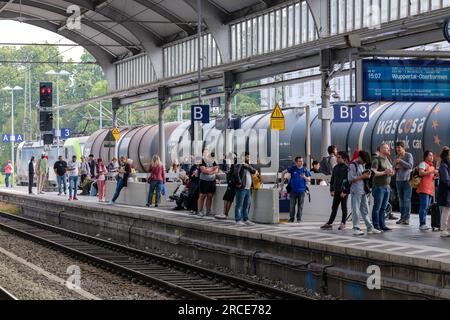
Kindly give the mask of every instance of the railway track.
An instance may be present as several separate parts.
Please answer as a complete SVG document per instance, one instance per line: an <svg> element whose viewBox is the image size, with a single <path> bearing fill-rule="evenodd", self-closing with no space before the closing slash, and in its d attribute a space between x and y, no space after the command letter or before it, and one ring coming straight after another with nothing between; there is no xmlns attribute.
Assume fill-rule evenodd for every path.
<svg viewBox="0 0 450 320"><path fill-rule="evenodd" d="M304 295L288 292L262 284L176 260L125 246L36 221L2 212L0 212L0 228L6 231L50 247L107 270L129 278L133 281L148 285L177 299L190 299L223 300L231 299L238 300L269 299L310 300L314 299Z"/></svg>
<svg viewBox="0 0 450 320"><path fill-rule="evenodd" d="M6 290L4 288L0 287L0 301L13 300L18 300L18 299Z"/></svg>

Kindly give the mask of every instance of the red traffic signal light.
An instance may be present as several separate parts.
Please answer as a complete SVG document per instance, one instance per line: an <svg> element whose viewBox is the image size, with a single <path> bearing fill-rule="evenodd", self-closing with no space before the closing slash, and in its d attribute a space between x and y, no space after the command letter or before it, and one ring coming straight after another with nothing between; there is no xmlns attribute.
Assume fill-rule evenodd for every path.
<svg viewBox="0 0 450 320"><path fill-rule="evenodd" d="M51 108L52 106L52 83L50 82L41 82L40 85L40 92L39 90L40 96L40 107L43 108Z"/></svg>

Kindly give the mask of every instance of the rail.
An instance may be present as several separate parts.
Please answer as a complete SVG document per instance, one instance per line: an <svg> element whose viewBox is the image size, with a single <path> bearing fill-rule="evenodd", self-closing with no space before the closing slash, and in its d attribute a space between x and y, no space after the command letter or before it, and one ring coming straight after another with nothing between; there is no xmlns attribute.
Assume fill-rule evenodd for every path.
<svg viewBox="0 0 450 320"><path fill-rule="evenodd" d="M7 231L56 249L70 255L75 256L84 261L150 286L154 289L166 292L176 298L185 299L205 299L220 300L231 299L244 300L265 299L316 300L308 296L285 291L256 282L251 281L227 274L151 253L64 229L29 219L2 212L0 212L0 228Z"/></svg>

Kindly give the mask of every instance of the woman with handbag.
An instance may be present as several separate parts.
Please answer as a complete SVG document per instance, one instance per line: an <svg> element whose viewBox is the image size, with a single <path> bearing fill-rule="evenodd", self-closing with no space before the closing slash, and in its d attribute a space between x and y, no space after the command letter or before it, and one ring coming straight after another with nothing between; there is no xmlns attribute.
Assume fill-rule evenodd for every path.
<svg viewBox="0 0 450 320"><path fill-rule="evenodd" d="M158 155L153 155L152 162L149 168L148 173L149 173L148 180L149 185L150 183L150 188L149 192L148 199L146 206L149 207L151 206L153 197L153 193L154 193L156 189L155 206L157 208L160 198L161 191L166 179L165 176L165 170L163 164L162 164Z"/></svg>
<svg viewBox="0 0 450 320"><path fill-rule="evenodd" d="M424 154L424 161L419 164L419 176L422 178L416 192L419 196L420 201L419 216L420 224L419 229L423 231L430 229L430 227L426 225L426 218L429 206L430 206L431 200L434 196L435 192L435 187L434 180L435 176L438 172L435 168L433 164L434 159L434 155L432 151L427 150Z"/></svg>

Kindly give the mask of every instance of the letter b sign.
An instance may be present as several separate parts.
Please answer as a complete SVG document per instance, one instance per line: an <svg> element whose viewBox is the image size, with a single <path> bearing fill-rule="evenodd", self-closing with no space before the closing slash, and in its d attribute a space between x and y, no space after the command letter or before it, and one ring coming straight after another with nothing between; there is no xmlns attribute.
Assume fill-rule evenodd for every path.
<svg viewBox="0 0 450 320"><path fill-rule="evenodd" d="M210 111L209 109L209 105L192 105L191 108L191 122L200 121L203 123L209 123L209 115Z"/></svg>

